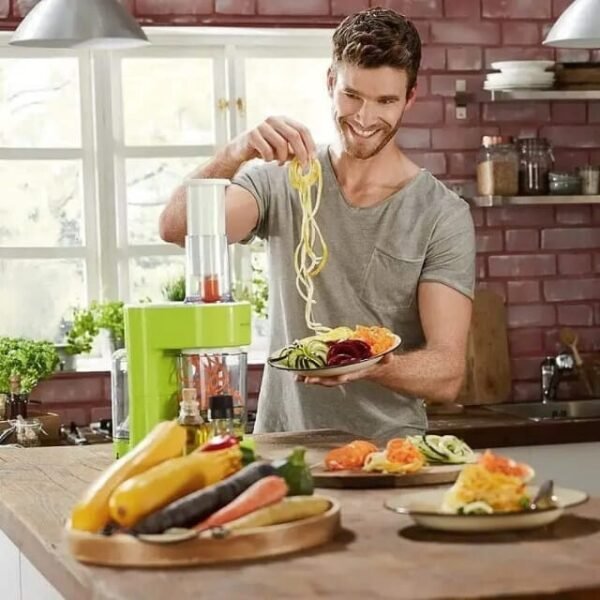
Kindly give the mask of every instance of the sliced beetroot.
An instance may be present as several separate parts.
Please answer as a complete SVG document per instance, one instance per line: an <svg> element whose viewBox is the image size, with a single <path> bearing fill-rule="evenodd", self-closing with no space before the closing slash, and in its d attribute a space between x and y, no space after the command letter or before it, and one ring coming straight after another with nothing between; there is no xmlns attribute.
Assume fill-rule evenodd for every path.
<svg viewBox="0 0 600 600"><path fill-rule="evenodd" d="M349 362L356 362L371 357L372 353L369 345L361 340L345 340L334 343L329 347L327 355L327 365L334 365L345 364ZM341 359L335 358L339 356L343 357Z"/></svg>
<svg viewBox="0 0 600 600"><path fill-rule="evenodd" d="M358 361L355 356L340 353L335 355L328 360L327 366L338 366L353 363Z"/></svg>

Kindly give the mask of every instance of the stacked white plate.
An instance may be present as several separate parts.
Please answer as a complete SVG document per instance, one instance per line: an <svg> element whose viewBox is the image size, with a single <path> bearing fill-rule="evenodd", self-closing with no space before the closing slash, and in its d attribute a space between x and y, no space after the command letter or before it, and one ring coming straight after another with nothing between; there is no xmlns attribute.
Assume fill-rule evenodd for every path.
<svg viewBox="0 0 600 600"><path fill-rule="evenodd" d="M537 89L549 89L554 86L555 76L554 72L547 70L554 66L554 61L540 61L505 61L492 63L492 68L500 72L489 73L484 84L485 90Z"/></svg>

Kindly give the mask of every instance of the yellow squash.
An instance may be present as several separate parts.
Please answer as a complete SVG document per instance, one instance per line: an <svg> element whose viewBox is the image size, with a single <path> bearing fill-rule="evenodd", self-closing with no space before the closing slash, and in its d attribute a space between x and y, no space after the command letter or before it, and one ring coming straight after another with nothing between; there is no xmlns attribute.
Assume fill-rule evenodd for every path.
<svg viewBox="0 0 600 600"><path fill-rule="evenodd" d="M241 468L241 452L238 445L224 450L208 452L194 452L186 456L172 459L162 463L122 483L112 494L109 501L110 517L124 527L131 527L144 517L180 498L195 491L219 482Z"/></svg>
<svg viewBox="0 0 600 600"><path fill-rule="evenodd" d="M178 425L176 421L165 421L157 424L154 428L138 445L122 458L116 461L97 478L87 489L72 510L71 517L71 528L91 532L99 532L109 521L109 499L114 490L124 481L164 461L181 455L185 446L186 434L184 428Z"/></svg>

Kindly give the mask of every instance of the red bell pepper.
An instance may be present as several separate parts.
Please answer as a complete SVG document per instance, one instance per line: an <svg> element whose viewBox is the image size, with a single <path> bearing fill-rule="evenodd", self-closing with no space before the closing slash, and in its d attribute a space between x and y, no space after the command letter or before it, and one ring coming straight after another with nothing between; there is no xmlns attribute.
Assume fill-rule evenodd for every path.
<svg viewBox="0 0 600 600"><path fill-rule="evenodd" d="M205 452L216 451L226 449L238 445L239 441L234 435L226 434L228 435L218 435L213 437L200 448L200 451Z"/></svg>

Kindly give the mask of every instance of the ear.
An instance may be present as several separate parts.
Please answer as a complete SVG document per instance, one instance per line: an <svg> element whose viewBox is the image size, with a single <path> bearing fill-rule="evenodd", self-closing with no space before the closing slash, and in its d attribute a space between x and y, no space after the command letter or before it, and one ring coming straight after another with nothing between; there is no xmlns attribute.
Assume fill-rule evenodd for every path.
<svg viewBox="0 0 600 600"><path fill-rule="evenodd" d="M336 78L335 70L334 70L333 66L328 67L327 76L327 85L328 93L330 97L333 97L333 92L335 84Z"/></svg>
<svg viewBox="0 0 600 600"><path fill-rule="evenodd" d="M410 109L413 105L417 97L417 83L415 83L415 84L408 94L405 109L406 110Z"/></svg>

